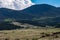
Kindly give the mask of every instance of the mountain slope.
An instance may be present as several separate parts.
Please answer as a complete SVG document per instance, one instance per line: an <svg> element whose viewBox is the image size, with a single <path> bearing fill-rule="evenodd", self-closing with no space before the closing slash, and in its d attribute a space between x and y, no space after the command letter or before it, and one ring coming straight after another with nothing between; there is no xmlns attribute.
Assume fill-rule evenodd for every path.
<svg viewBox="0 0 60 40"><path fill-rule="evenodd" d="M25 9L20 11L21 10L16 11L18 10L13 10L4 8L0 8L0 21L4 19L5 19L9 18L14 19L18 21L22 21L20 20L25 21L25 20L30 21L28 23L32 22L32 21L36 22L34 25L37 23L38 24L44 24L45 25L46 24L51 25L56 23L60 23L59 19L60 21L60 10L59 12L60 9L56 7L46 4L41 4L39 5L34 5Z"/></svg>
<svg viewBox="0 0 60 40"><path fill-rule="evenodd" d="M23 19L30 19L32 16L28 14L21 13L21 11L19 11L8 9L4 8L0 8L0 20L9 18L18 20Z"/></svg>
<svg viewBox="0 0 60 40"><path fill-rule="evenodd" d="M39 16L57 16L55 15L60 14L56 7L46 4L42 4L40 5L34 5L24 10L21 11L24 13L28 13L26 14L31 13L29 14L36 16L34 15Z"/></svg>

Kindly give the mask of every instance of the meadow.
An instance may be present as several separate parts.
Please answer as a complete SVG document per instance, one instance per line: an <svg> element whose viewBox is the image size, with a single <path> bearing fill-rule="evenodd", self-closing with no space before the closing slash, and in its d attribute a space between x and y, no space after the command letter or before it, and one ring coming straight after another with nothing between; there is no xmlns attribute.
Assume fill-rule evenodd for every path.
<svg viewBox="0 0 60 40"><path fill-rule="evenodd" d="M43 28L39 29L41 28L37 29L22 29L10 30L1 30L0 33L0 40L60 40L60 28L49 28L51 29L47 28L49 29Z"/></svg>

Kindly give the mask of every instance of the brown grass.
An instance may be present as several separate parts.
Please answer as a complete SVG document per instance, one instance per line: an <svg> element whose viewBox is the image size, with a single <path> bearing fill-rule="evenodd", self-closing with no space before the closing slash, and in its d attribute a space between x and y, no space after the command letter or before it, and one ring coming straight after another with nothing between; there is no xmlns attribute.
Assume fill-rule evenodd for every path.
<svg viewBox="0 0 60 40"><path fill-rule="evenodd" d="M54 40L52 39L56 40L59 40L60 38L60 33L57 32L60 32L60 28L55 28L53 29L25 29L17 30L19 29L15 30L6 30L0 31L0 40Z"/></svg>

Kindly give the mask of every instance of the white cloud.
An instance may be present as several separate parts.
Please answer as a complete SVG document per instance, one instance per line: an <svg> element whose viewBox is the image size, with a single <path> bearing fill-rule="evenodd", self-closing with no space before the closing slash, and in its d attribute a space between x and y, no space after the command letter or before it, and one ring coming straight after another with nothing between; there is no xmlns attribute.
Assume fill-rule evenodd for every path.
<svg viewBox="0 0 60 40"><path fill-rule="evenodd" d="M0 0L0 8L2 8L2 7L11 9L16 10L22 10L28 7L29 7L35 3L30 2L32 1L30 0Z"/></svg>

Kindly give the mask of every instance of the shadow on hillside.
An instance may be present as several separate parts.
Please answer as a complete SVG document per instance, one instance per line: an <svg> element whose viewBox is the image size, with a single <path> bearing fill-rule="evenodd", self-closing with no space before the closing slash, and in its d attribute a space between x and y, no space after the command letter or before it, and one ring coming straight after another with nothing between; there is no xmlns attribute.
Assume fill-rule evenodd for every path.
<svg viewBox="0 0 60 40"><path fill-rule="evenodd" d="M9 30L20 29L25 28L23 27L17 26L9 23L7 22L2 22L4 23L0 23L0 30Z"/></svg>

